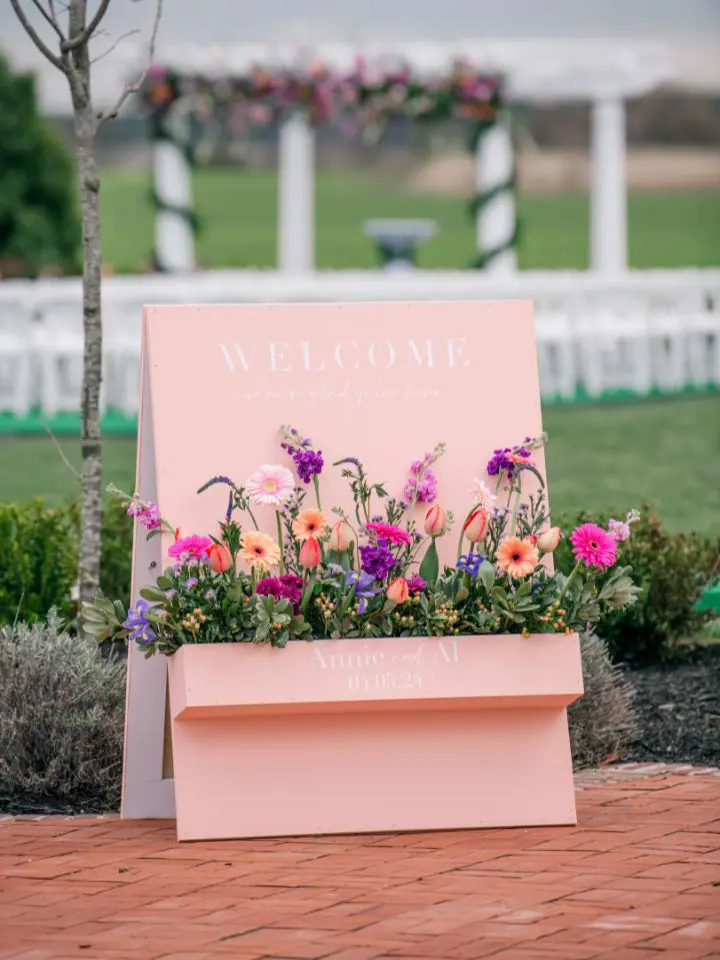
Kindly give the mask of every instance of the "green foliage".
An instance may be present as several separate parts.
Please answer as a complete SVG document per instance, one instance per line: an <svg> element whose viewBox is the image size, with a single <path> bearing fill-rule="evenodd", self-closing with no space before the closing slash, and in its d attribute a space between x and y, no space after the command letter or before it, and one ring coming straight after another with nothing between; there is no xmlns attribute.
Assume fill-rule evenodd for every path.
<svg viewBox="0 0 720 960"><path fill-rule="evenodd" d="M78 271L81 234L74 179L74 165L60 139L37 109L33 76L12 74L6 60L0 56L0 273L35 277L43 267L56 267L65 273Z"/></svg>
<svg viewBox="0 0 720 960"><path fill-rule="evenodd" d="M59 508L49 508L39 499L19 504L0 504L0 542L4 545L0 557L0 625L11 623L18 619L32 623L45 617L53 606L63 618L72 618L76 609L70 594L78 576L79 509L76 503ZM123 507L114 500L106 504L103 515L101 587L106 594L116 597L126 605L129 601L132 554L132 526Z"/></svg>
<svg viewBox="0 0 720 960"><path fill-rule="evenodd" d="M635 693L633 685L619 665L613 665L606 642L593 633L583 633L580 637L585 693L568 708L568 716L573 762L576 769L595 766L601 762L616 758L622 749L634 741L638 733L633 702Z"/></svg>
<svg viewBox="0 0 720 960"><path fill-rule="evenodd" d="M127 607L130 601L130 593L132 562L133 524L129 519L125 507L112 497L104 507L102 522L102 543L100 585L104 594L118 599Z"/></svg>
<svg viewBox="0 0 720 960"><path fill-rule="evenodd" d="M117 808L120 791L125 685L125 665L101 656L94 646L63 631L62 623L52 611L46 623L29 626L23 623L0 629L0 805L5 809L18 806L25 809L45 805L103 810Z"/></svg>
<svg viewBox="0 0 720 960"><path fill-rule="evenodd" d="M639 521L633 525L631 538L623 546L623 559L633 570L632 576L640 591L637 602L627 608L606 613L598 623L597 630L607 642L612 658L616 661L642 662L674 659L688 650L686 642L694 637L708 616L693 611L693 607L705 587L720 569L720 538L707 538L697 534L671 534L663 525L659 517L645 504ZM569 542L565 538L554 554L556 569L568 573L574 563ZM568 533L578 524L590 520L603 524L609 517L582 513L571 520L560 521L563 530Z"/></svg>
<svg viewBox="0 0 720 960"><path fill-rule="evenodd" d="M71 613L71 589L77 578L77 511L76 507L49 509L39 499L20 504L0 504L0 541L2 548L0 555L0 626L21 619L32 623L45 617L50 607L55 607L64 618Z"/></svg>

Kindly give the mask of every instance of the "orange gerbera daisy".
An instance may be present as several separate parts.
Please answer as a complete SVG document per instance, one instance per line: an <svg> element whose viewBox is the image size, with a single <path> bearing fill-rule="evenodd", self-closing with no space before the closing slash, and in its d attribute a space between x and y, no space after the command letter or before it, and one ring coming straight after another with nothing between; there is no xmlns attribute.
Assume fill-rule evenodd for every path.
<svg viewBox="0 0 720 960"><path fill-rule="evenodd" d="M278 545L267 535L258 531L251 531L244 534L241 542L242 550L241 555L243 560L252 568L259 567L266 570L279 565L280 551Z"/></svg>
<svg viewBox="0 0 720 960"><path fill-rule="evenodd" d="M321 510L309 509L300 513L293 524L293 531L295 535L299 540L304 541L310 538L317 538L321 536L328 524L327 518Z"/></svg>
<svg viewBox="0 0 720 960"><path fill-rule="evenodd" d="M515 537L510 537L500 543L497 553L497 561L499 568L514 578L521 578L532 573L539 561L539 554L536 546L528 540L521 540Z"/></svg>

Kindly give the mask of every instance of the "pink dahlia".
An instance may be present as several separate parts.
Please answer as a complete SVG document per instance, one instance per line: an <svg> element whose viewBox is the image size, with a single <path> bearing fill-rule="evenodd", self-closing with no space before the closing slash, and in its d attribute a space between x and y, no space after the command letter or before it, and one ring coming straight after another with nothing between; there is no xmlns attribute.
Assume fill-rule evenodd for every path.
<svg viewBox="0 0 720 960"><path fill-rule="evenodd" d="M412 537L404 530L394 525L380 522L371 522L366 525L366 529L372 533L380 540L384 540L393 544L408 545L412 543Z"/></svg>
<svg viewBox="0 0 720 960"><path fill-rule="evenodd" d="M245 486L248 495L254 505L264 505L276 507L280 507L292 499L295 488L295 482L294 477L290 470L280 465L264 465L247 479Z"/></svg>
<svg viewBox="0 0 720 960"><path fill-rule="evenodd" d="M611 534L601 527L592 523L585 523L575 529L569 539L573 546L573 550L576 560L582 560L587 567L596 567L600 569L605 569L615 564L617 552L617 542Z"/></svg>
<svg viewBox="0 0 720 960"><path fill-rule="evenodd" d="M176 560L191 559L197 559L208 556L208 549L213 546L213 542L211 538L206 536L192 535L187 537L178 539L168 548L168 556Z"/></svg>

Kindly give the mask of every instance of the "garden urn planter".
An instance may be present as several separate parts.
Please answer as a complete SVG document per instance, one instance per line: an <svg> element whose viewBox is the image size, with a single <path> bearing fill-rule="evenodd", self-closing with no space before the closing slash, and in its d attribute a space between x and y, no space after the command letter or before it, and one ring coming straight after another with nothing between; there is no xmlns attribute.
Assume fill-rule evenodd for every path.
<svg viewBox="0 0 720 960"><path fill-rule="evenodd" d="M168 661L178 840L188 840L567 824L575 824L576 814L566 709L583 691L579 638L575 635L419 637L297 641L282 649L248 643L183 645Z"/></svg>

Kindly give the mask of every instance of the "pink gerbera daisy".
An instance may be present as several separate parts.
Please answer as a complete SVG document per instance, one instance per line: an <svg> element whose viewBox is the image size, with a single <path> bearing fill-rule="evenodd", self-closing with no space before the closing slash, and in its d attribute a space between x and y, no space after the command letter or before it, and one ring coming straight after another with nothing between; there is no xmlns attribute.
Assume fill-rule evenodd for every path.
<svg viewBox="0 0 720 960"><path fill-rule="evenodd" d="M617 552L617 543L613 536L600 526L592 523L585 523L575 529L569 539L573 546L573 550L576 560L582 560L587 567L596 567L600 569L606 569L615 563Z"/></svg>
<svg viewBox="0 0 720 960"><path fill-rule="evenodd" d="M213 546L213 541L210 537L197 535L192 535L187 537L178 539L168 548L168 556L176 560L187 559L198 559L207 555L208 549Z"/></svg>
<svg viewBox="0 0 720 960"><path fill-rule="evenodd" d="M366 525L366 529L372 533L379 539L385 540L392 544L409 545L412 541L412 537L404 530L394 525L381 522L371 522Z"/></svg>
<svg viewBox="0 0 720 960"><path fill-rule="evenodd" d="M279 508L292 499L295 488L295 482L294 477L290 470L280 465L264 465L247 479L245 486L248 495L254 505L263 505Z"/></svg>

